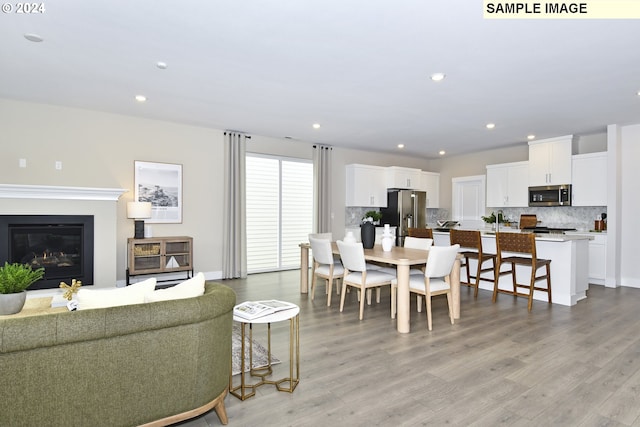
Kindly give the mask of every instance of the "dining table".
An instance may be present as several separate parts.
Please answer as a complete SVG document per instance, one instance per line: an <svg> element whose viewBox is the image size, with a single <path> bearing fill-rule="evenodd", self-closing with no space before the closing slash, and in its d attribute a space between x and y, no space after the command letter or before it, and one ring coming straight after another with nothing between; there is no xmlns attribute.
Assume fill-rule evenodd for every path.
<svg viewBox="0 0 640 427"><path fill-rule="evenodd" d="M383 263L396 266L398 287L397 292L397 332L402 333L410 333L410 292L409 288L410 270L412 266L425 265L428 257L428 251L417 249L395 246L389 251L384 251L381 245L377 244L370 249L364 249L365 260L378 263ZM462 256L457 256L450 277L450 281L452 297L452 309L454 319L460 319L460 269ZM299 245L301 254L300 287L300 293L308 293L309 279L309 254L310 244L305 242ZM334 254L339 254L337 244L332 241L332 250Z"/></svg>

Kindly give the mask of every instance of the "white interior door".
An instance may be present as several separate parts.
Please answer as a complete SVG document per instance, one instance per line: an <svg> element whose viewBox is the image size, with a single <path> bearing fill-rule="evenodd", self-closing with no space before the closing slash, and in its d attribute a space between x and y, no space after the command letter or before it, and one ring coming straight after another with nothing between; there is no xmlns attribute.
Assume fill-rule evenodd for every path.
<svg viewBox="0 0 640 427"><path fill-rule="evenodd" d="M486 179L485 175L477 175L479 176L459 177L452 179L452 219L460 221L462 226L469 228L482 227L484 224L481 218L485 213L486 208L485 189L485 183Z"/></svg>

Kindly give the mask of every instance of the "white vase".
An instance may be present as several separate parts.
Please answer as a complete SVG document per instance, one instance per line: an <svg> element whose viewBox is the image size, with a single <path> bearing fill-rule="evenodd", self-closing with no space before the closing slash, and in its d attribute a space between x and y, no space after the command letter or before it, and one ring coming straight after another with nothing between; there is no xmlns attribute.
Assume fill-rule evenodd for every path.
<svg viewBox="0 0 640 427"><path fill-rule="evenodd" d="M388 252L392 250L394 238L391 234L383 234L381 241L383 251Z"/></svg>
<svg viewBox="0 0 640 427"><path fill-rule="evenodd" d="M357 242L353 232L348 231L343 240L343 242L348 243L355 243Z"/></svg>

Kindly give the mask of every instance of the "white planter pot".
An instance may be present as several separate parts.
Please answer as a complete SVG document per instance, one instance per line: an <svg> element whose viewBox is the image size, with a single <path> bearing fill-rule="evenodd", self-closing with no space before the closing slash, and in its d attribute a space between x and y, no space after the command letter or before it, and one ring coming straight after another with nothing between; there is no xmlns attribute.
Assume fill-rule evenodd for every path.
<svg viewBox="0 0 640 427"><path fill-rule="evenodd" d="M23 291L18 293L4 294L0 294L0 315L8 315L17 313L21 311L24 306L26 299L27 291Z"/></svg>

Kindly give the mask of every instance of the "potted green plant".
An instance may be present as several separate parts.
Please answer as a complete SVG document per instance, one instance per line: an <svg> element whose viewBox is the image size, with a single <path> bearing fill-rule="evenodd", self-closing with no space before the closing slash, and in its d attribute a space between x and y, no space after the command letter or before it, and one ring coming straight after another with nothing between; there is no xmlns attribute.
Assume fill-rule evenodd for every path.
<svg viewBox="0 0 640 427"><path fill-rule="evenodd" d="M35 282L43 278L44 274L44 268L39 268L35 270L28 264L12 263L5 262L4 266L0 266L0 315L14 314L20 312L24 305L26 298L26 289Z"/></svg>

